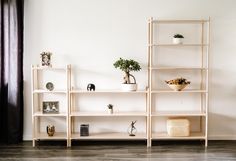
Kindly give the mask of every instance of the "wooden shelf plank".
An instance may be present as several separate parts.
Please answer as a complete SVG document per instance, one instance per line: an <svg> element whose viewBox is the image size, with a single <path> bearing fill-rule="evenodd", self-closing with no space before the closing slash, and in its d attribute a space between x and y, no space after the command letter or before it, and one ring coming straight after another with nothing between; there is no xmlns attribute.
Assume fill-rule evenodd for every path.
<svg viewBox="0 0 236 161"><path fill-rule="evenodd" d="M34 90L33 93L53 93L51 94L56 93L64 93L64 94L68 92L65 90L56 90L50 91L42 89L36 89L38 90Z"/></svg>
<svg viewBox="0 0 236 161"><path fill-rule="evenodd" d="M69 115L72 116L104 116L108 117L121 116L146 116L144 117L148 116L146 112L115 112L112 114L107 113L109 112L73 112Z"/></svg>
<svg viewBox="0 0 236 161"><path fill-rule="evenodd" d="M67 67L43 67L39 66L36 66L32 67L32 69L37 70L67 70Z"/></svg>
<svg viewBox="0 0 236 161"><path fill-rule="evenodd" d="M71 90L70 93L75 93L73 94L80 93L94 94L97 93L114 93L129 94L135 94L148 93L148 91L146 90L130 91L124 91L117 89L119 90L98 90L94 91L80 90Z"/></svg>
<svg viewBox="0 0 236 161"><path fill-rule="evenodd" d="M206 116L206 113L205 112L197 111L157 111L159 112L154 112L150 115L153 116L164 116L162 117L169 116Z"/></svg>
<svg viewBox="0 0 236 161"><path fill-rule="evenodd" d="M209 22L209 20L154 20L151 22L155 23L170 24L176 24L180 23L189 24L199 24Z"/></svg>
<svg viewBox="0 0 236 161"><path fill-rule="evenodd" d="M150 46L154 46L167 47L197 47L208 46L208 44L150 44Z"/></svg>
<svg viewBox="0 0 236 161"><path fill-rule="evenodd" d="M47 135L46 131L45 133L37 133L35 137L33 138L35 139L50 140L66 140L67 138L67 134L64 132L55 132L54 136L51 136L51 137Z"/></svg>
<svg viewBox="0 0 236 161"><path fill-rule="evenodd" d="M148 69L155 70L208 70L208 68L194 67L151 67Z"/></svg>
<svg viewBox="0 0 236 161"><path fill-rule="evenodd" d="M36 117L65 117L68 115L66 113L62 113L54 114L51 113L47 114L40 112L35 112L34 115Z"/></svg>
<svg viewBox="0 0 236 161"><path fill-rule="evenodd" d="M185 89L181 91L177 91L164 89L159 89L157 90L152 90L151 93L207 93L207 91L206 90L194 89Z"/></svg>
<svg viewBox="0 0 236 161"><path fill-rule="evenodd" d="M167 136L169 135L165 132L162 132L158 133L152 133L152 135L151 139L155 139L162 140L160 139L166 140L164 139L173 140L188 140L201 139L205 139L206 137L204 133L196 132L194 132L190 133L190 136L184 137L177 137Z"/></svg>
<svg viewBox="0 0 236 161"><path fill-rule="evenodd" d="M146 134L144 133L137 133L136 136L129 136L129 134L127 133L110 132L109 132L107 133L92 133L88 136L80 136L80 134L78 133L74 133L71 135L71 139L84 140L143 140L147 139Z"/></svg>

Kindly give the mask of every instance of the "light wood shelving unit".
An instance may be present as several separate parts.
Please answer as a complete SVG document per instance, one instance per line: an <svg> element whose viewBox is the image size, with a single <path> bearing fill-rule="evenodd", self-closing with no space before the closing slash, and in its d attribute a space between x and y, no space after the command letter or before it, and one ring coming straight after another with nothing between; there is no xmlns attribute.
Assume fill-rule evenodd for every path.
<svg viewBox="0 0 236 161"><path fill-rule="evenodd" d="M33 148L35 145L36 141L41 140L66 140L67 142L67 146L69 146L68 134L69 130L69 121L68 117L69 103L69 88L70 84L69 83L70 65L67 65L67 66L63 68L45 67L41 67L37 65L32 65L31 70L31 81L32 88L31 86L32 92L32 122ZM39 71L44 72L48 71L59 72L63 72L63 73L66 77L66 85L64 86L67 88L62 90L56 89L52 91L49 91L45 89L40 89L40 86L39 81L40 83ZM56 95L63 95L63 96L66 101L65 107L58 107L61 108L59 109L64 108L65 112L61 112L53 114L51 113L47 114L43 113L42 101L43 101L40 97L40 96L45 94ZM49 137L46 132L46 128L45 126L43 131L39 128L43 128L41 126L41 119L44 118L52 118L52 117L56 119L57 117L65 119L65 123L66 127L65 132L55 132L54 136L50 137ZM47 123L50 124L50 122ZM50 100L53 101L55 100Z"/></svg>
<svg viewBox="0 0 236 161"><path fill-rule="evenodd" d="M149 94L148 89L146 90L128 91L128 92L120 90L121 89L98 90L100 89L94 91L80 90L74 89L71 85L70 92L70 97L69 120L70 124L69 129L69 146L71 146L71 142L74 140L146 140L148 147L149 141L148 142L149 136L148 123L149 121L149 111L148 98ZM99 94L117 95L121 95L125 94L128 98L130 94L131 95L140 95L144 97L145 97L145 101L146 107L143 107L143 111L117 111L112 114L109 114L106 110L103 112L91 111L87 112L79 111L76 108L75 102L76 100L75 96L80 97L80 95L91 95L92 98L95 95L101 95ZM137 118L144 117L146 121L145 126L146 126L145 133L138 132L135 136L131 136L126 132L112 132L89 133L89 136L80 136L80 133L75 130L76 118L83 118L86 117L100 117L95 119L97 119L101 120L104 118L110 118L115 117L122 120L123 117L128 117ZM120 107L116 107L117 110ZM131 122L127 122L128 125Z"/></svg>
<svg viewBox="0 0 236 161"><path fill-rule="evenodd" d="M207 146L208 139L208 79L209 67L208 62L210 42L210 20L154 20L150 18L148 25L148 88L144 90L125 92L118 89L110 90L102 90L90 91L73 88L71 77L72 75L72 70L70 65L63 67L49 67L47 68L36 65L31 67L32 101L32 109L33 145L34 147L37 140L63 140L67 141L67 146L70 147L73 140L145 140L147 143L147 147L151 146L153 140L205 140L205 146ZM75 103L76 97L88 95L92 97L102 95L123 95L144 97L145 105L140 112L135 110L127 111L117 111L112 114L110 114L104 110L103 112L91 111L80 111L80 110ZM124 119L125 117L140 118L145 121L145 128L144 132L138 132L135 136L131 137L125 132L110 132L90 133L89 136L80 136L79 130L76 131L76 127L80 124L77 120L79 118L90 118L102 120L107 118L111 119L113 117L118 121ZM159 35L154 34L154 24L162 25L163 24L167 25L182 24L196 24L200 26L201 32L201 43L187 43L175 45L176 44L158 42L154 41L154 37ZM174 72L189 71L200 72L200 88L195 88L185 89L182 91L174 91L168 88L157 88L154 86L158 83L153 80L156 73L161 72ZM201 59L201 65L197 66L177 66L169 64L152 65L155 60L154 55L160 53L155 50L157 48L179 49L184 50L187 48L195 48L200 49ZM190 136L186 137L171 137L164 131L155 131L153 126L157 118L165 119L170 117L191 117L198 118L200 130L198 131L191 131ZM170 95L174 96L183 95L200 95L200 106L193 110L177 110L182 108L177 106L176 110L158 110L153 103L159 101L155 96L164 95ZM65 73L66 79L66 89L57 89L50 91L43 89L39 83L39 71L42 72L48 71ZM48 95L63 95L65 99L66 104L63 108L66 110L57 114L44 114L42 108L42 100L39 96ZM65 119L66 128L64 132L56 132L53 137L49 137L46 132L46 126L44 131L40 131L41 123L41 119L50 118L60 118Z"/></svg>
<svg viewBox="0 0 236 161"><path fill-rule="evenodd" d="M210 18L207 20L155 20L152 18L150 18L148 24L148 69L149 95L150 93L149 102L149 118L150 134L149 145L151 146L153 140L193 140L197 139L201 140L205 140L205 147L208 143L208 79L209 67L208 63L210 42ZM174 91L170 89L156 89L153 87L156 83L153 79L155 73L154 71L168 72L169 71L175 72L182 71L199 71L201 76L200 89L185 89L182 91ZM155 39L156 36L159 36L159 29L155 34L154 31L155 27L159 27L164 24L167 25L177 25L181 24L186 26L194 24L199 25L201 32L201 42L196 43L192 43L174 44L169 43L155 42L159 39ZM153 59L155 54L159 54L161 53L154 49L160 48L180 49L182 50L186 48L193 48L199 48L201 56L201 60L200 66L192 67L185 66L181 67L177 66L178 67L172 66L170 64L163 66L161 65L157 66L152 63L157 59ZM168 118L170 117L198 117L200 130L197 132L190 131L190 136L186 137L172 137L168 136L167 132L158 132L154 131L153 125L156 121L155 118ZM200 101L201 107L196 108L200 110L178 111L161 111L155 110L156 108L154 104L155 98L156 100L156 95L170 94L172 93L178 95L182 93L196 94L200 95ZM178 109L182 109L179 106Z"/></svg>

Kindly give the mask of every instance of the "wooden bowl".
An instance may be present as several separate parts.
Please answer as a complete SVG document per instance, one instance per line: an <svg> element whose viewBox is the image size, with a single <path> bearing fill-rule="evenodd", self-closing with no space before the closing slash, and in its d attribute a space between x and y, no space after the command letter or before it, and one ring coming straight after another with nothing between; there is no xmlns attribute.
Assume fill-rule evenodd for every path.
<svg viewBox="0 0 236 161"><path fill-rule="evenodd" d="M167 84L169 87L175 91L180 91L184 89L188 84L177 85L173 84Z"/></svg>

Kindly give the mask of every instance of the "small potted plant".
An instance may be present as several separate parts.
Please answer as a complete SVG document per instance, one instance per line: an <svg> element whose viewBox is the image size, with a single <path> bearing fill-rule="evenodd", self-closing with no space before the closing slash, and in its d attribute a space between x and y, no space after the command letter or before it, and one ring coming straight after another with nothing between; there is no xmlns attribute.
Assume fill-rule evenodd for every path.
<svg viewBox="0 0 236 161"><path fill-rule="evenodd" d="M137 90L137 86L135 77L131 74L129 73L132 71L140 71L141 69L141 68L138 62L131 59L129 60L120 58L119 60L118 60L113 64L115 68L118 68L125 73L125 76L123 77L124 81L122 85L122 90L127 91L135 91ZM132 83L130 77L134 78Z"/></svg>
<svg viewBox="0 0 236 161"><path fill-rule="evenodd" d="M109 114L113 114L113 105L111 104L109 104L107 105Z"/></svg>
<svg viewBox="0 0 236 161"><path fill-rule="evenodd" d="M167 80L165 81L170 88L176 91L180 91L184 89L189 83L190 85L190 81L186 81L188 80L184 78L175 78L177 79Z"/></svg>
<svg viewBox="0 0 236 161"><path fill-rule="evenodd" d="M182 44L183 42L184 36L180 34L175 34L173 37L173 44Z"/></svg>

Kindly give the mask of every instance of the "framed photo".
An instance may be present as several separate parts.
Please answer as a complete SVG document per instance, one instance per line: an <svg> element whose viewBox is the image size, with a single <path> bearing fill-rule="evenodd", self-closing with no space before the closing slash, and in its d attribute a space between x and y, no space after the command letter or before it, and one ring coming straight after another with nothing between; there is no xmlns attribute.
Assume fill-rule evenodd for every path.
<svg viewBox="0 0 236 161"><path fill-rule="evenodd" d="M46 114L55 114L59 113L59 101L44 101L42 102L43 106L43 113Z"/></svg>
<svg viewBox="0 0 236 161"><path fill-rule="evenodd" d="M43 52L39 55L41 55L41 65L45 67L51 67L52 66L51 63L51 59L52 53L50 52Z"/></svg>

